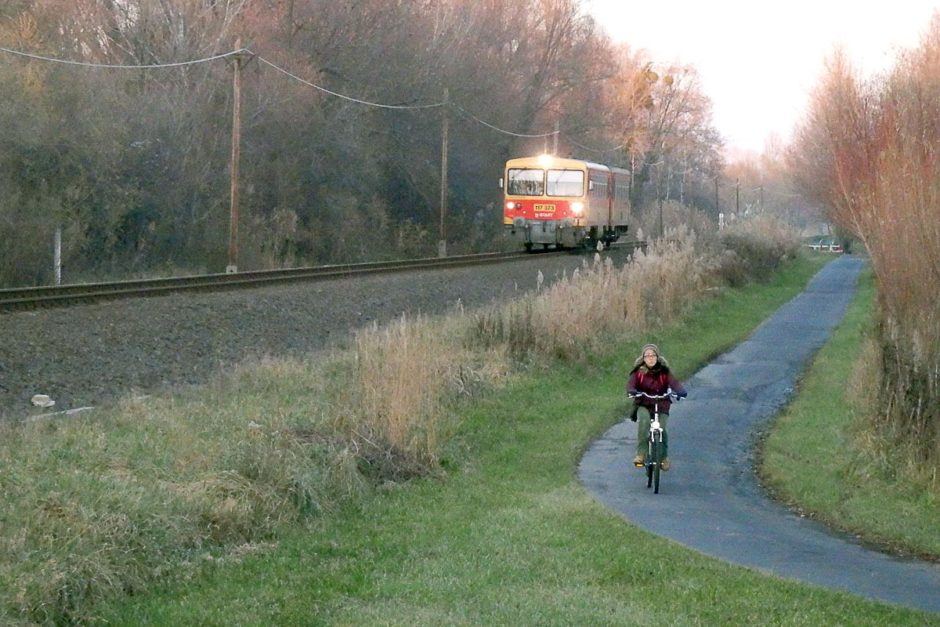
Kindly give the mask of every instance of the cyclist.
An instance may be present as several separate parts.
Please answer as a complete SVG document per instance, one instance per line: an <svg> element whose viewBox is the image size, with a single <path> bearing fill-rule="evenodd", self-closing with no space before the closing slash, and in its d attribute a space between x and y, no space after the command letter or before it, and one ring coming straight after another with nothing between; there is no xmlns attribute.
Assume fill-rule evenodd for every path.
<svg viewBox="0 0 940 627"><path fill-rule="evenodd" d="M670 390L682 399L687 396L686 390L670 371L668 363L655 344L646 344L630 373L626 388L628 394L633 395L641 392L651 395L664 395ZM633 461L635 466L641 467L645 464L650 426L654 405L658 403L659 419L663 429L663 459L660 466L661 470L668 471L670 464L668 457L668 440L666 432L666 425L671 404L669 399L656 400L637 395L634 399L634 407L630 418L638 423L637 446L636 455Z"/></svg>

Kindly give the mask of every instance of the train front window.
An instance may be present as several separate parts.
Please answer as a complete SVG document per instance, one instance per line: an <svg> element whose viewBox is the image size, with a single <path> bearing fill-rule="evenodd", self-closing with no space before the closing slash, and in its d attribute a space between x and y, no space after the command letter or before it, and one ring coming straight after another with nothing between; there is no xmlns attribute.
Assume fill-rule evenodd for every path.
<svg viewBox="0 0 940 627"><path fill-rule="evenodd" d="M584 172L579 170L548 170L548 175L547 194L551 196L581 197L584 192Z"/></svg>
<svg viewBox="0 0 940 627"><path fill-rule="evenodd" d="M544 170L538 169L524 169L514 168L508 170L507 183L507 194L512 195L517 195L540 196L544 194Z"/></svg>

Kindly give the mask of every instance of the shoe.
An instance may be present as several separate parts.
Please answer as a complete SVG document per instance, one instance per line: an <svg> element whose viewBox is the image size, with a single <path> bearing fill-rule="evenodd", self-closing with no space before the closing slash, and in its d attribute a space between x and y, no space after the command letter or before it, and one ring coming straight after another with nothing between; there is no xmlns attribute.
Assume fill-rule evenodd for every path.
<svg viewBox="0 0 940 627"><path fill-rule="evenodd" d="M662 471L668 471L670 467L670 461L667 457L660 462L660 467Z"/></svg>
<svg viewBox="0 0 940 627"><path fill-rule="evenodd" d="M633 460L633 462L634 466L639 467L643 467L645 464L645 456L641 455L637 454Z"/></svg>

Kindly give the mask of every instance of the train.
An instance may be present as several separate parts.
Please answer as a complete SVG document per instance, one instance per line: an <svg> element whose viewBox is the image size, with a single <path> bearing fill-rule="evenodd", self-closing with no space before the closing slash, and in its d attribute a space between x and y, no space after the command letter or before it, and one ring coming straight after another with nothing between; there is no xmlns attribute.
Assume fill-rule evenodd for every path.
<svg viewBox="0 0 940 627"><path fill-rule="evenodd" d="M505 233L512 239L521 242L528 252L536 248L591 248L599 250L608 247L627 233L631 214L629 197L631 173L627 170L578 159L542 155L510 159L505 163L504 177L499 181L504 195L503 212Z"/></svg>

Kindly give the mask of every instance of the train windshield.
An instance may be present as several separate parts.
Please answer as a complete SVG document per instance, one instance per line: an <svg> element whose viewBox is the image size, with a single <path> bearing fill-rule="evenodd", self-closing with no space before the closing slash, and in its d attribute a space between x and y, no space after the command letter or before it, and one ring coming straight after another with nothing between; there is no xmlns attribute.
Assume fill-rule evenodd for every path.
<svg viewBox="0 0 940 627"><path fill-rule="evenodd" d="M538 169L532 169L510 168L508 172L507 194L514 195L531 195L540 196L544 194L544 170Z"/></svg>
<svg viewBox="0 0 940 627"><path fill-rule="evenodd" d="M561 196L578 197L583 195L584 191L584 172L579 170L548 170L547 183L547 194L550 196Z"/></svg>

